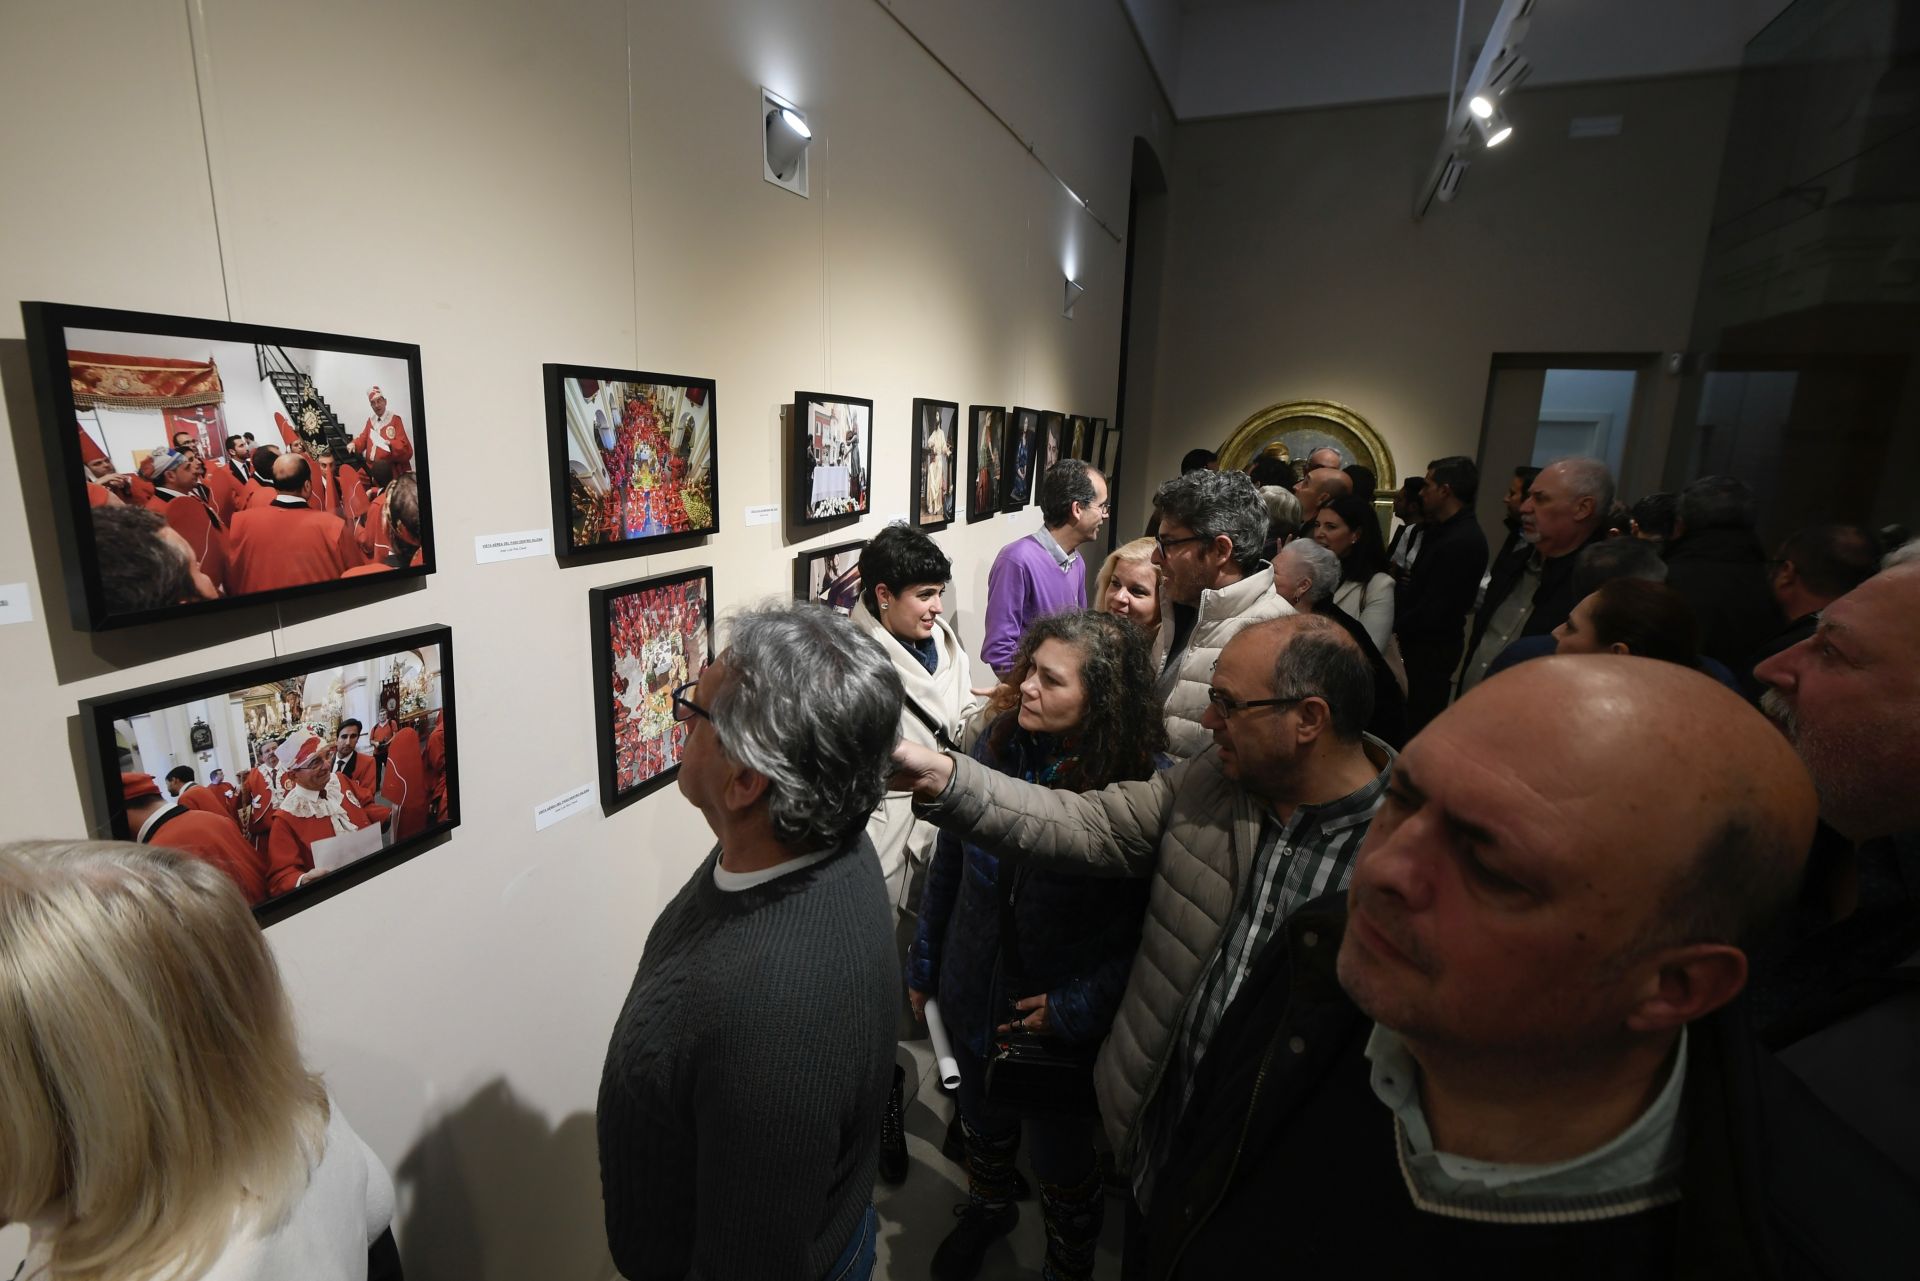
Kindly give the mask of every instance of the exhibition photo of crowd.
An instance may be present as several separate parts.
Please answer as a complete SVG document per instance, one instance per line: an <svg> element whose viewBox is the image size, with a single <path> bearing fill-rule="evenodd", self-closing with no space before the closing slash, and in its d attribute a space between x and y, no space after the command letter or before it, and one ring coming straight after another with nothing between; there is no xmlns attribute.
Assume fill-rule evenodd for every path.
<svg viewBox="0 0 1920 1281"><path fill-rule="evenodd" d="M613 381L580 375L561 378L567 428L569 528L573 550L712 530L716 527L713 484L712 385Z"/></svg>
<svg viewBox="0 0 1920 1281"><path fill-rule="evenodd" d="M611 730L616 792L623 794L679 765L686 729L674 713L675 689L698 677L710 653L711 581L703 575L646 585L613 595L607 604L607 643L611 653L611 690L612 724Z"/></svg>

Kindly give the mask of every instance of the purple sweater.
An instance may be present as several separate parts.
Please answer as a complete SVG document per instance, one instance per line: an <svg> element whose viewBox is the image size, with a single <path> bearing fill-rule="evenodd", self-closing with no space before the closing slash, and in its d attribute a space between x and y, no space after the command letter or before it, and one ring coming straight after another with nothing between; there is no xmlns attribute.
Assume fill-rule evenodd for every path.
<svg viewBox="0 0 1920 1281"><path fill-rule="evenodd" d="M1086 581L1084 563L1077 555L1064 567L1060 566L1049 547L1043 546L1038 535L1028 535L1003 546L990 570L982 658L997 674L1005 675L1011 668L1026 626L1035 619L1065 609L1086 608Z"/></svg>

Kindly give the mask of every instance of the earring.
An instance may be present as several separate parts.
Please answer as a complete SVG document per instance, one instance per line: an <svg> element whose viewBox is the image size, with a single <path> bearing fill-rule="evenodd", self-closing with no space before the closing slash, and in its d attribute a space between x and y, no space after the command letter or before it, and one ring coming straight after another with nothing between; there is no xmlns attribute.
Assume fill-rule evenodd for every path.
<svg viewBox="0 0 1920 1281"><path fill-rule="evenodd" d="M891 602L882 602L880 605L881 610L884 612L889 609Z"/></svg>

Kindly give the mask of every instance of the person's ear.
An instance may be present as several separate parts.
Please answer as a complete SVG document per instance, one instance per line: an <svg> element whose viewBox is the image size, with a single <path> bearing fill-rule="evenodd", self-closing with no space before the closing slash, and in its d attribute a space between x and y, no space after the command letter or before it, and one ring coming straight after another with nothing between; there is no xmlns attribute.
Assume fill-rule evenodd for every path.
<svg viewBox="0 0 1920 1281"><path fill-rule="evenodd" d="M1208 545L1208 552L1222 564L1232 559L1233 553L1233 545L1231 537L1225 534L1220 534L1215 536Z"/></svg>
<svg viewBox="0 0 1920 1281"><path fill-rule="evenodd" d="M1303 744L1311 742L1331 731L1331 709L1324 699L1314 695L1295 705L1296 719L1296 739Z"/></svg>
<svg viewBox="0 0 1920 1281"><path fill-rule="evenodd" d="M1618 641L1611 643L1608 647L1609 651L1616 654L1627 655L1631 653L1630 649L1625 642Z"/></svg>
<svg viewBox="0 0 1920 1281"><path fill-rule="evenodd" d="M888 586L883 583L874 585L875 599L880 608L884 610L892 604L895 598L894 594Z"/></svg>
<svg viewBox="0 0 1920 1281"><path fill-rule="evenodd" d="M731 767L723 792L723 802L727 809L735 812L744 811L753 807L769 789L770 781L766 775L754 770L735 765Z"/></svg>
<svg viewBox="0 0 1920 1281"><path fill-rule="evenodd" d="M1694 943L1666 949L1659 953L1627 1018L1628 1029L1638 1032L1659 1032L1678 1028L1712 1013L1732 1001L1745 986L1748 973L1747 957L1739 947L1717 943Z"/></svg>

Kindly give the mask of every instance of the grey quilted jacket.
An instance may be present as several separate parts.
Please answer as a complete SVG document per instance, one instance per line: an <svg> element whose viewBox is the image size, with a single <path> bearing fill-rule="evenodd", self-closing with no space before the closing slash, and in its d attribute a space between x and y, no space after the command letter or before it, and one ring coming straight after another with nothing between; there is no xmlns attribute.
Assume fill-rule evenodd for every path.
<svg viewBox="0 0 1920 1281"><path fill-rule="evenodd" d="M1217 750L1210 749L1147 780L1114 784L1099 792L1079 794L1023 783L954 753L955 775L945 794L919 807L924 817L990 851L1095 874L1152 877L1146 920L1121 1004L1096 1064L1095 1081L1103 1122L1123 1170L1136 1158L1138 1120L1165 1073L1175 1030L1248 882L1262 818L1256 801L1219 770Z"/></svg>

